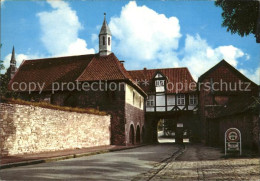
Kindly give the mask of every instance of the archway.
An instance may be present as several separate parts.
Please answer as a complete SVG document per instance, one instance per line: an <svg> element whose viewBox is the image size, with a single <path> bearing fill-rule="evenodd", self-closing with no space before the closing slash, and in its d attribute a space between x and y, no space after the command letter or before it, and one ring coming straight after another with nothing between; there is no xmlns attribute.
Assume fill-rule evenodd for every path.
<svg viewBox="0 0 260 181"><path fill-rule="evenodd" d="M129 142L130 144L134 144L135 137L134 130L134 126L132 125L130 126L129 137Z"/></svg>
<svg viewBox="0 0 260 181"><path fill-rule="evenodd" d="M157 125L157 138L159 143L174 143L175 141L175 134L176 130L175 129L175 125L174 120L170 119L160 119Z"/></svg>
<svg viewBox="0 0 260 181"><path fill-rule="evenodd" d="M141 135L142 139L142 143L146 142L145 141L145 129L143 125L142 128L142 134Z"/></svg>
<svg viewBox="0 0 260 181"><path fill-rule="evenodd" d="M138 124L136 131L136 143L139 144L140 142L140 133L141 135L140 130L140 126Z"/></svg>

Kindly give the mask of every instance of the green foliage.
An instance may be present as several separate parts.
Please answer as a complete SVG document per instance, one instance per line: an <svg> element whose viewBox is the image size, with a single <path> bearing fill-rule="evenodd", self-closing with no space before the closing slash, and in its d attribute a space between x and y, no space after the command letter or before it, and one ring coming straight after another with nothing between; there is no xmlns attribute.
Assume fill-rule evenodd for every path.
<svg viewBox="0 0 260 181"><path fill-rule="evenodd" d="M253 0L216 0L214 5L221 7L223 11L222 14L223 20L222 25L223 27L227 27L227 31L230 31L232 34L237 33L242 37L246 35L252 34L256 34L257 26L257 21L260 21L258 16L259 6L259 1Z"/></svg>
<svg viewBox="0 0 260 181"><path fill-rule="evenodd" d="M5 67L3 63L4 63L3 60L0 60L0 71L5 69Z"/></svg>
<svg viewBox="0 0 260 181"><path fill-rule="evenodd" d="M157 131L162 131L163 129L163 119L160 119L159 123L158 121Z"/></svg>
<svg viewBox="0 0 260 181"><path fill-rule="evenodd" d="M0 74L0 96L3 97L12 98L10 97L14 98L17 98L18 95L17 92L11 91L8 90L8 84L10 80L7 74Z"/></svg>

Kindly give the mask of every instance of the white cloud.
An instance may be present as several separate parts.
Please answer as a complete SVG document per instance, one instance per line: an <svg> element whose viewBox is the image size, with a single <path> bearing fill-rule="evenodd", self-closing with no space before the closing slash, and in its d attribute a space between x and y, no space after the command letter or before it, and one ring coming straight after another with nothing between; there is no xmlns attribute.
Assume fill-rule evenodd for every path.
<svg viewBox="0 0 260 181"><path fill-rule="evenodd" d="M239 69L239 71L245 75L251 80L255 82L255 83L259 85L260 83L260 65L255 71L251 71L244 69Z"/></svg>
<svg viewBox="0 0 260 181"><path fill-rule="evenodd" d="M176 50L178 47L178 41L181 36L180 31L180 27L178 19L175 17L171 17L167 18L164 14L159 14L153 10L145 6L137 6L136 2L132 1L122 8L121 13L119 17L112 17L109 26L111 30L113 37L118 41L113 46L114 51L128 59L133 63L130 65L145 64L149 64L151 63L159 65L162 60L161 58L166 57L161 55L166 55L171 54L172 50Z"/></svg>
<svg viewBox="0 0 260 181"><path fill-rule="evenodd" d="M195 80L206 71L223 59L224 59L237 69L238 63L242 63L240 59L248 60L251 56L244 52L240 49L232 45L226 45L215 47L210 46L205 39L201 38L199 34L194 36L186 35L184 48L180 49L178 47L179 41L181 37L179 21L176 17L171 17L167 18L164 14L159 14L153 10L145 6L137 6L136 2L132 1L123 7L119 17L112 17L109 24L114 40L113 43L113 51L118 55L126 58L126 65L128 69L141 69L144 67L150 68L173 67L188 67ZM256 76L257 72L248 71L244 70L245 75L249 77L253 80L256 80Z"/></svg>
<svg viewBox="0 0 260 181"><path fill-rule="evenodd" d="M19 67L22 62L24 61L22 60L35 59L41 57L37 55L21 54L15 54L16 62L16 66ZM10 64L10 62L12 54L11 53L7 55L6 55L4 59L3 58L5 69L4 71L3 69L3 73L9 68Z"/></svg>
<svg viewBox="0 0 260 181"><path fill-rule="evenodd" d="M94 49L88 49L86 41L78 37L78 32L83 28L77 16L76 11L72 10L68 3L60 0L52 1L49 0L48 2L54 10L46 12L48 11L38 13L37 16L39 17L42 34L41 36L41 40L48 51L52 56L70 55L83 54L87 54L94 53Z"/></svg>
<svg viewBox="0 0 260 181"><path fill-rule="evenodd" d="M224 59L232 65L232 66L237 67L238 62L238 58L244 57L246 55L245 54L242 50L231 45L225 46L220 46L216 48L212 48L212 47L208 45L207 41L204 39L202 39L198 34L194 37L190 35L186 35L185 45L183 53L184 57L181 59L179 64L188 67L195 79L223 59Z"/></svg>
<svg viewBox="0 0 260 181"><path fill-rule="evenodd" d="M114 39L113 44L113 51L118 55L127 59L126 65L128 69L141 69L144 67L152 68L169 67L188 67L195 80L206 71L223 59L230 63L232 66L237 67L240 58L244 58L244 60L248 60L251 56L245 53L240 49L232 45L226 45L215 47L210 46L205 39L201 38L198 33L196 36L186 35L184 48L178 49L179 41L181 37L179 21L176 17L171 17L167 18L164 14L159 14L153 10L145 6L138 6L134 0L123 7L119 17L112 17L109 24ZM250 72L246 72L246 75L253 76L248 73ZM95 39L94 35L91 39Z"/></svg>

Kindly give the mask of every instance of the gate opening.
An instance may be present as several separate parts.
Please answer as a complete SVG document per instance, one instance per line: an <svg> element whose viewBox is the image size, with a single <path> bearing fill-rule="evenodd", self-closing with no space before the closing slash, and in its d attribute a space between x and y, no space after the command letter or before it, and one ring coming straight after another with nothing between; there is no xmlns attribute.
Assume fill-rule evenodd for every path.
<svg viewBox="0 0 260 181"><path fill-rule="evenodd" d="M159 143L190 143L191 139L191 130L185 125L181 121L177 121L173 119L160 119L157 126L157 138Z"/></svg>
<svg viewBox="0 0 260 181"><path fill-rule="evenodd" d="M173 121L172 121L165 119L160 119L157 126L157 138L159 143L175 143L175 130L174 126Z"/></svg>

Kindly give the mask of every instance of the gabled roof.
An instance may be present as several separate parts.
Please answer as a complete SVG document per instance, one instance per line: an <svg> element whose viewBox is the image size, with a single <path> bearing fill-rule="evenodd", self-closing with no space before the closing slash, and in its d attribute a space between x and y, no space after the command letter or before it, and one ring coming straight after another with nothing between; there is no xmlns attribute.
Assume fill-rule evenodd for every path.
<svg viewBox="0 0 260 181"><path fill-rule="evenodd" d="M70 56L66 57L62 57L50 58L30 60L26 60L21 64L14 77L9 83L9 88L11 91L11 85L16 82L19 83L24 82L28 85L30 82L33 83L45 84L44 90L51 90L52 82L74 82L87 66L91 61L95 55L91 54L90 55ZM13 84L13 89L18 89L17 84Z"/></svg>
<svg viewBox="0 0 260 181"><path fill-rule="evenodd" d="M89 81L108 80L126 80L131 79L130 75L129 74L125 69L123 65L112 52L110 55L106 56L101 56L97 55L93 57L92 61L90 63L87 67L77 79L79 81Z"/></svg>
<svg viewBox="0 0 260 181"><path fill-rule="evenodd" d="M216 80L213 81L218 81L215 79L221 79L226 82L234 82L239 80L239 79L250 82L254 85L256 86L256 84L249 79L235 68L226 61L224 59L210 69L203 74L198 78L198 82L204 82L202 81L210 76ZM230 70L233 74L232 76L224 76L228 73L222 68L224 67ZM211 75L215 72L216 72L215 75Z"/></svg>
<svg viewBox="0 0 260 181"><path fill-rule="evenodd" d="M167 79L167 83L171 83L175 86L173 88L170 84L169 87L170 89L167 90L168 93L185 93L195 91L189 88L189 86L185 90L185 88L180 91L179 92L176 88L176 84L181 82L184 86L185 82L188 85L191 83L196 83L192 77L189 71L186 67L182 68L176 68L156 69L148 69L138 70L128 71L131 76L135 81L139 83L140 87L147 93L151 93L154 92L154 76L158 73L160 73L164 75ZM145 83L143 82L148 81Z"/></svg>
<svg viewBox="0 0 260 181"><path fill-rule="evenodd" d="M14 77L9 83L9 89L12 90L12 83L14 83L13 88L19 91L28 91L28 89L24 90L19 90L18 86L15 82L19 83L23 82L29 85L30 82L42 85L45 85L43 90L47 91L52 89L52 84L55 82L59 83L64 82L64 83L80 81L97 81L101 80L116 81L122 81L126 82L130 84L138 90L141 94L146 96L145 92L134 82L129 74L125 69L123 65L117 58L112 52L109 56L99 56L99 54L95 54L75 56L62 57L31 60L27 60L23 62L16 73Z"/></svg>

